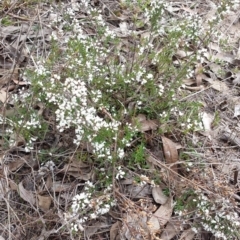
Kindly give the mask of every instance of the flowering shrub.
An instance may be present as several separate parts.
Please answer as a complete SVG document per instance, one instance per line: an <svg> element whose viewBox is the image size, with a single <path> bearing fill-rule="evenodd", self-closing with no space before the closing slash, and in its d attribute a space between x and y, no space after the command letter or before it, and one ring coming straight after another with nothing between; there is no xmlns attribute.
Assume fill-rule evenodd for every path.
<svg viewBox="0 0 240 240"><path fill-rule="evenodd" d="M77 150L84 141L91 146L91 156L95 165L106 168L113 176L106 176L106 180L112 179L110 185L104 182L101 193L92 182L86 182L80 193L73 197L71 209L65 216L66 220L70 222L72 231L83 231L85 223L91 219L95 219L108 212L116 203L112 194L114 182L123 178L125 173L120 166L123 162L128 162L134 167L143 168L146 164L143 144L144 140L137 127L132 123L132 119L141 113L152 119L159 119L160 123L168 123L168 128L159 130L164 132L179 129L183 132L187 133L194 130L203 128L199 116L200 103L194 102L185 102L180 100L184 98L182 79L186 77L190 78L194 76L194 69L197 63L203 62L207 44L210 38L216 22L221 18L221 14L237 6L238 2L219 4L216 17L209 21L207 31L202 19L191 14L177 20L171 17L172 4L164 0L157 0L121 1L122 8L130 8L136 19L131 27L127 22L119 22L119 28L114 30L104 17L103 13L96 8L87 0L83 0L76 2L72 1L67 9L62 9L59 4L60 15L50 14L51 23L55 30L50 37L52 49L47 59L39 59L35 63L35 69L24 72L23 79L32 86L26 94L22 88L21 98L13 98L18 112L6 119L8 126L6 133L10 146L18 144L16 138L10 137L14 131L25 139L25 151L28 152L33 149L36 141L41 139L49 130L51 126L42 116L39 110L39 102L53 114L56 130L60 135L70 129L74 129L74 137L71 139ZM227 200L223 199L219 202L213 203L202 194L196 194L196 217L201 220L201 227L219 237L226 238L228 233L234 233L239 223L236 214L228 213ZM187 56L187 61L174 61L176 54L180 48ZM141 185L146 184L152 180L141 174ZM80 10L85 14L83 20L75 17ZM122 38L132 39L125 45L121 42ZM225 208L220 211L215 211L223 203ZM145 34L140 31L141 28L150 31ZM93 29L91 34L87 33L86 28ZM129 154L135 161L128 161ZM131 147L131 155L125 150ZM190 50L191 54L187 55Z"/></svg>
<svg viewBox="0 0 240 240"><path fill-rule="evenodd" d="M229 199L227 199L222 196L215 196L211 199L200 191L194 191L191 195L192 196L191 201L188 201L187 204L183 202L179 199L175 206L176 210L175 213L182 218L187 219L191 216L194 220L192 224L192 230L196 233L200 232L203 230L211 233L216 237L222 239L236 239L239 235L240 218L235 210L234 212L234 207ZM194 215L192 215L192 211L194 208Z"/></svg>
<svg viewBox="0 0 240 240"><path fill-rule="evenodd" d="M65 214L65 220L69 222L71 226L71 229L75 232L80 231L78 230L83 231L84 227L83 227L85 222L86 222L90 219L95 219L102 215L103 215L109 212L110 208L115 205L115 201L113 199L111 195L112 189L112 185L110 185L104 190L103 194L99 196L95 196L96 191L94 186L92 182L87 181L84 187L84 191L79 194L75 195L73 199L72 200L71 213Z"/></svg>

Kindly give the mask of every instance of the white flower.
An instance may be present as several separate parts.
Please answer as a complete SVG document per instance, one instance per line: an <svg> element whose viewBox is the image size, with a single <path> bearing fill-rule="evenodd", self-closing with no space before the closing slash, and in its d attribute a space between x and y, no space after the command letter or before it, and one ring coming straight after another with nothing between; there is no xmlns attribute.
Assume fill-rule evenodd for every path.
<svg viewBox="0 0 240 240"><path fill-rule="evenodd" d="M92 219L96 219L97 218L97 214L96 213L92 213L91 215L90 213L90 218Z"/></svg>
<svg viewBox="0 0 240 240"><path fill-rule="evenodd" d="M192 231L195 233L198 233L198 229L196 227L192 227Z"/></svg>
<svg viewBox="0 0 240 240"><path fill-rule="evenodd" d="M121 168L121 167L120 165L117 169L117 171L118 171L116 175L116 179L118 180L124 177L125 173Z"/></svg>

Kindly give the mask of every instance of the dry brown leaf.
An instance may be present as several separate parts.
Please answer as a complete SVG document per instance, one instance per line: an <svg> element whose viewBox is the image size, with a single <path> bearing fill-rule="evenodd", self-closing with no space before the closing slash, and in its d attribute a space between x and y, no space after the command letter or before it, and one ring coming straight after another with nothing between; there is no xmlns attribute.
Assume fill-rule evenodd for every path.
<svg viewBox="0 0 240 240"><path fill-rule="evenodd" d="M85 233L86 239L92 239L92 236L100 229L105 228L110 226L107 223L98 221L96 222L91 226L87 226L85 229Z"/></svg>
<svg viewBox="0 0 240 240"><path fill-rule="evenodd" d="M0 30L1 35L4 39L5 38L10 35L14 35L12 34L17 33L21 31L22 32L26 32L28 30L29 26L27 24L23 24L19 26L13 26L9 25L11 26L2 27Z"/></svg>
<svg viewBox="0 0 240 240"><path fill-rule="evenodd" d="M210 83L211 84L214 80L210 77L205 74L203 74L203 80L204 80Z"/></svg>
<svg viewBox="0 0 240 240"><path fill-rule="evenodd" d="M20 81L15 79L13 79L13 82L18 85L29 85L29 83L24 81Z"/></svg>
<svg viewBox="0 0 240 240"><path fill-rule="evenodd" d="M182 222L178 220L170 220L167 224L162 233L160 237L161 240L170 240L178 234L179 234L181 225Z"/></svg>
<svg viewBox="0 0 240 240"><path fill-rule="evenodd" d="M239 85L240 83L240 72L239 72L235 74L235 80L234 78L233 83Z"/></svg>
<svg viewBox="0 0 240 240"><path fill-rule="evenodd" d="M211 85L212 88L220 92L224 92L226 93L229 89L225 82L220 81L218 80L214 80Z"/></svg>
<svg viewBox="0 0 240 240"><path fill-rule="evenodd" d="M146 115L142 114L138 114L134 119L136 121L140 123L141 123L141 122L146 120Z"/></svg>
<svg viewBox="0 0 240 240"><path fill-rule="evenodd" d="M173 201L172 197L169 197L166 203L160 206L159 208L153 215L148 222L148 225L151 233L153 234L157 232L168 222L171 217L173 209Z"/></svg>
<svg viewBox="0 0 240 240"><path fill-rule="evenodd" d="M110 231L110 240L116 240L116 239L119 234L118 235L120 228L121 230L121 223L122 222L118 221L116 222L111 226Z"/></svg>
<svg viewBox="0 0 240 240"><path fill-rule="evenodd" d="M188 78L189 79L184 79L183 82L185 85L190 86L197 83L196 82L194 79Z"/></svg>
<svg viewBox="0 0 240 240"><path fill-rule="evenodd" d="M67 183L63 183L60 181L56 182L53 182L52 190L55 192L60 192L69 190L71 186L71 184Z"/></svg>
<svg viewBox="0 0 240 240"><path fill-rule="evenodd" d="M145 132L151 130L156 130L158 127L158 121L156 120L147 120L145 115L143 114L139 114L138 116L133 119L133 125L137 126L139 127L139 131L141 132Z"/></svg>
<svg viewBox="0 0 240 240"><path fill-rule="evenodd" d="M222 72L222 68L219 64L211 63L210 62L209 66L212 71L217 77L221 78L222 77L221 72Z"/></svg>
<svg viewBox="0 0 240 240"><path fill-rule="evenodd" d="M51 201L51 197L49 196L45 196L37 195L38 200L38 204L41 210L45 212L49 210L50 209Z"/></svg>
<svg viewBox="0 0 240 240"><path fill-rule="evenodd" d="M146 239L150 239L150 235L149 228L147 224L147 217L146 212L142 211L140 212L137 213L137 214L129 212L123 216L123 225L121 230L122 236L123 234L124 239L130 240L135 239L135 240Z"/></svg>
<svg viewBox="0 0 240 240"><path fill-rule="evenodd" d="M163 192L161 188L159 187L153 187L152 192L153 197L155 202L161 204L165 204L167 202L168 198Z"/></svg>
<svg viewBox="0 0 240 240"><path fill-rule="evenodd" d="M185 86L185 89L193 91L200 91L205 89L206 88L202 85L193 87Z"/></svg>
<svg viewBox="0 0 240 240"><path fill-rule="evenodd" d="M184 58L189 56L193 54L192 52L182 50L178 49L180 50L177 50L176 55L175 53L176 57L180 58Z"/></svg>
<svg viewBox="0 0 240 240"><path fill-rule="evenodd" d="M211 84L210 87L211 87L216 90L220 92L227 92L229 89L225 82L220 81L216 79L217 80L213 80L212 78L205 77L205 74L203 79Z"/></svg>
<svg viewBox="0 0 240 240"><path fill-rule="evenodd" d="M33 205L37 202L36 201L35 197L32 191L30 191L26 190L23 186L23 182L21 181L18 186L19 193L21 198L28 202L32 205Z"/></svg>
<svg viewBox="0 0 240 240"><path fill-rule="evenodd" d="M44 185L44 189L45 187L46 191L50 191L48 190L52 189L53 185L53 180L51 175L48 175Z"/></svg>
<svg viewBox="0 0 240 240"><path fill-rule="evenodd" d="M146 120L142 122L141 123L140 131L143 132L145 132L151 130L156 130L158 127L158 121L156 120Z"/></svg>
<svg viewBox="0 0 240 240"><path fill-rule="evenodd" d="M218 60L217 61L219 60L227 62L231 64L232 64L235 58L234 55L226 53L220 52L219 51L216 55L212 56L213 61L214 60Z"/></svg>
<svg viewBox="0 0 240 240"><path fill-rule="evenodd" d="M178 153L176 145L173 141L163 136L162 137L163 146L164 154L166 159L166 163L169 164L174 164L171 168L173 171L178 172L178 168L177 164L175 164L178 160Z"/></svg>
<svg viewBox="0 0 240 240"><path fill-rule="evenodd" d="M197 86L200 86L202 84L203 72L203 67L201 63L197 64L195 71L196 82Z"/></svg>
<svg viewBox="0 0 240 240"><path fill-rule="evenodd" d="M190 227L190 229L185 230L181 235L179 239L180 240L192 240L194 237L195 236L195 232L193 232L193 231Z"/></svg>
<svg viewBox="0 0 240 240"><path fill-rule="evenodd" d="M0 100L3 104L4 103L6 102L8 97L8 93L2 89L0 91Z"/></svg>
<svg viewBox="0 0 240 240"><path fill-rule="evenodd" d="M11 69L4 69L6 68L1 69L0 67L0 86L6 85L8 83L12 80L15 80L19 79L19 68L17 67L13 68L15 69L9 68ZM9 86L8 87L9 89Z"/></svg>
<svg viewBox="0 0 240 240"><path fill-rule="evenodd" d="M12 161L8 163L8 169L12 172L13 172L22 167L25 162L25 160L21 158L17 158Z"/></svg>
<svg viewBox="0 0 240 240"><path fill-rule="evenodd" d="M142 186L138 185L130 185L126 186L127 193L128 193L131 198L139 199L147 197L150 195L151 195L151 186L147 184L146 184Z"/></svg>
<svg viewBox="0 0 240 240"><path fill-rule="evenodd" d="M10 85L6 85L8 86L2 88L2 90L8 92L6 91L11 91L15 89L17 87L15 85L11 84ZM12 104L14 103L9 103Z"/></svg>
<svg viewBox="0 0 240 240"><path fill-rule="evenodd" d="M146 159L148 163L155 165L159 164L158 163L158 160L160 163L160 160L155 158L150 154L149 154Z"/></svg>
<svg viewBox="0 0 240 240"><path fill-rule="evenodd" d="M18 190L18 186L13 180L9 179L8 182L9 180L9 186L11 190L16 191Z"/></svg>
<svg viewBox="0 0 240 240"><path fill-rule="evenodd" d="M84 163L81 161L73 160L71 163L67 164L65 164L63 169L61 170L67 173L66 174L70 175L78 179L87 180L89 180L91 177L93 173L92 168L88 165Z"/></svg>

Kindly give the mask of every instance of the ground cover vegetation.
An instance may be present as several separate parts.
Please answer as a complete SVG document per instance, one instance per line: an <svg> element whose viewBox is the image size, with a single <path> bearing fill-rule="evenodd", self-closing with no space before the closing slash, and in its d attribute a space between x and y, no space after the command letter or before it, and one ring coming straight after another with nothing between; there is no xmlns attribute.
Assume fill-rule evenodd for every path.
<svg viewBox="0 0 240 240"><path fill-rule="evenodd" d="M0 187L1 221L0 229L2 239L224 239L240 239L239 179L238 175L239 167L240 128L239 121L240 110L239 87L239 46L237 45L240 7L238 1L228 0L195 2L155 0L121 1L93 1L89 0L71 1L11 1L5 0L0 2L1 32L0 76L1 126L1 156Z"/></svg>

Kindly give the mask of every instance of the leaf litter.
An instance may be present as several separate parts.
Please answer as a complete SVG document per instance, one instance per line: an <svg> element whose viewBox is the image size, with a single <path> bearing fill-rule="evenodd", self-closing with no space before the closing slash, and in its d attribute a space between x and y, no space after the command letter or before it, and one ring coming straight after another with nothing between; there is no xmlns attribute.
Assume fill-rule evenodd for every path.
<svg viewBox="0 0 240 240"><path fill-rule="evenodd" d="M151 186L150 183L145 183L146 187L129 184L127 193L122 198L130 198L131 204L127 202L125 207L122 207L123 213L120 220L116 219L109 224L104 221L100 222L96 221L86 229L86 234L89 239L95 236L99 229L110 229L110 239L157 239L157 234L162 239L172 239L177 235L182 239L193 239L195 235L191 228L182 231L179 223L173 215L173 197L165 195L162 190L163 186ZM211 110L220 112L220 121L218 125L227 124L231 130L222 132L222 139L205 139L201 136L197 137L199 141L206 141L208 145L212 145L212 154L206 151L205 159L208 163L216 155L229 156L226 146L240 146L240 142L238 136L240 132L240 127L237 122L239 114L239 106L230 107L224 112L211 106L217 107L219 102L217 96L226 96L231 99L234 95L232 91L232 84L239 85L239 73L235 74L233 78L225 80L220 72L224 68L218 64L219 60L227 64L227 72L240 56L234 53L222 50L218 43L214 43L208 47L215 51L205 54L205 62L195 66L195 79L186 79L185 85L193 86L187 89L197 91L205 88L205 78L211 87L198 96ZM11 191L18 192L20 197L34 208L38 206L46 214L51 208L53 193L60 195L67 194L74 181L87 181L93 178L96 170L91 165L84 162L75 160L71 161L66 160L54 170L49 168L43 173L37 172L42 168L36 164L30 165L19 157L8 164L7 176L14 176L13 172L20 172L31 177L26 180L16 177L12 183L1 178L1 189L7 189L6 183L13 187ZM1 48L0 66L1 86L0 99L1 103L7 103L11 91L6 88L9 82L16 88L29 85L20 76L20 72L27 55L18 51L17 46L10 45L9 41ZM180 161L177 144L168 137L162 136L162 146L166 162L148 155L146 160L152 163L158 171L160 167L165 165L169 175L175 178L179 174L178 161ZM7 41L19 38L18 42L24 42L28 39L47 39L54 30L46 26L37 32L26 23L19 26L11 26L0 28L2 40ZM137 116L135 120L140 132L144 133L157 131L159 125L158 119L150 120L143 114ZM227 157L228 165L220 161L217 169L209 167L215 176L233 179L231 171L237 167L232 162L232 157ZM115 18L120 22L115 30L119 37L127 38L129 29L129 18L127 9L122 9L120 16ZM214 129L214 118L212 114L203 111L202 121L205 129L205 137ZM172 8L168 8L169 13L176 18L182 11L197 15L198 10L194 10L190 7L185 7L181 4ZM143 199L150 199L157 208L152 208L151 212L147 212L138 208L139 201ZM207 22L216 12L216 5L209 0L211 8L205 17ZM188 57L191 53L180 49L175 55L182 60ZM49 231L41 231L38 239L42 239L46 236L54 235L57 231L53 230ZM228 25L229 33L237 35L238 23ZM192 176L192 180L201 183L202 179L192 170L188 176ZM179 188L178 195L185 191L183 185L177 184ZM24 139L20 141L16 140L18 147L24 147ZM20 66L12 69L14 62L18 58ZM143 201L141 208L147 207L149 203ZM144 188L148 190L137 197L137 193L141 192ZM36 194L35 189L46 189ZM1 168L5 169L5 163L1 161ZM231 156L239 157L233 150ZM0 197L4 198L6 193L2 191ZM12 147L13 154L17 154L13 145ZM46 187L46 182L50 180L51 184ZM124 212L126 207L133 211ZM209 77L209 69L214 78ZM226 123L226 115L231 118ZM41 41L37 41L42 50ZM54 219L57 224L61 219ZM210 95L216 90L214 97ZM3 54L8 59L2 59ZM230 185L230 190L236 190ZM205 63L209 68L205 70ZM232 18L227 17L226 22ZM121 57L127 61L127 57ZM129 48L126 47L126 54Z"/></svg>

